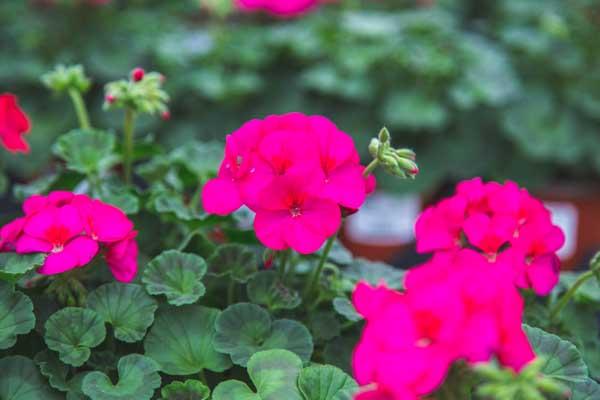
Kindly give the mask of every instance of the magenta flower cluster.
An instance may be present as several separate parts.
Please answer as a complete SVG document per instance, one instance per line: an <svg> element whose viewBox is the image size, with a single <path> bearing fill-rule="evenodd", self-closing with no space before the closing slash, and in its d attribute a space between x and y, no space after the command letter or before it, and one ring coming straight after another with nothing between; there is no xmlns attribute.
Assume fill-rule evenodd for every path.
<svg viewBox="0 0 600 400"><path fill-rule="evenodd" d="M254 228L258 239L266 246L274 250L283 250L291 248L303 254L316 252L329 237L336 233L341 223L342 210L350 212L358 210L375 187L374 177L363 178L364 166L360 165L359 155L351 137L337 128L331 121L321 116L308 116L298 113L289 114L270 116L263 120L251 120L226 138L225 157L220 167L217 178L211 180L204 186L202 195L204 211L220 215L226 215L245 205L255 212Z"/></svg>
<svg viewBox="0 0 600 400"><path fill-rule="evenodd" d="M426 210L420 217L416 225L417 250L422 253L459 250L469 248L474 249L494 267L506 270L520 288L532 288L538 295L546 295L554 288L559 278L559 260L556 253L564 244L565 238L560 228L552 224L550 213L539 200L532 197L526 190L509 181L502 185L495 182L483 183L479 177L459 184L455 195Z"/></svg>
<svg viewBox="0 0 600 400"><path fill-rule="evenodd" d="M133 224L120 209L84 195L63 191L55 191L46 196L36 195L29 197L23 204L24 216L9 223L0 229L0 252L15 252L19 254L42 253L47 254L44 264L39 268L38 273L49 275L59 274L89 264L102 250L107 264L116 279L123 282L131 282L137 273L137 264L138 248Z"/></svg>
<svg viewBox="0 0 600 400"><path fill-rule="evenodd" d="M417 246L420 252L435 252L428 262L409 271L405 279L403 292L392 291L383 284L375 288L361 282L354 291L353 300L356 310L366 319L366 325L353 357L353 366L357 380L365 388L355 400L417 400L432 393L442 384L454 362L461 360L471 364L490 361L494 357L503 365L518 371L536 357L522 327L524 303L518 288L531 288L539 294L548 294L557 283L560 263L555 253L565 241L562 231L551 223L550 214L541 202L512 182L484 184L479 178L459 183L456 195L426 210L416 224Z"/></svg>
<svg viewBox="0 0 600 400"><path fill-rule="evenodd" d="M321 3L326 2L322 0L236 0L237 7L245 11L264 11L269 13L278 17L287 18L301 15L317 7Z"/></svg>

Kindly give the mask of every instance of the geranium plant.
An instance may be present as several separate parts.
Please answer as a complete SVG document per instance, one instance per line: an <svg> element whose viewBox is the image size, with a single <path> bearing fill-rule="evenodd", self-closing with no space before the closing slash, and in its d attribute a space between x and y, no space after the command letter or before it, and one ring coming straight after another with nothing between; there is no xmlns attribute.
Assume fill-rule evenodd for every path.
<svg viewBox="0 0 600 400"><path fill-rule="evenodd" d="M163 74L135 68L127 78L106 85L104 107L111 117L123 118L123 128L115 132L102 129L89 117L84 96L91 83L80 66L58 67L44 76L42 82L55 93L70 95L80 126L59 137L52 150L58 162L46 175L13 190L23 209L0 230L0 398L14 400L53 399L339 400L492 399L600 399L597 312L600 302L600 256L593 259L587 272L561 275L557 253L565 238L542 203L513 182L487 184L478 178L460 183L455 195L424 211L415 225L418 252L431 254L429 260L405 273L385 264L354 258L336 239L343 220L358 211L376 187L375 170L400 178L415 178L419 172L414 151L393 147L389 131L384 128L368 145L369 162L361 162L354 140L326 117L291 113L250 120L225 137L225 143L191 142L167 152L135 126L139 116L170 116ZM27 150L23 137L31 124L13 95L0 96L0 136L7 151Z"/></svg>

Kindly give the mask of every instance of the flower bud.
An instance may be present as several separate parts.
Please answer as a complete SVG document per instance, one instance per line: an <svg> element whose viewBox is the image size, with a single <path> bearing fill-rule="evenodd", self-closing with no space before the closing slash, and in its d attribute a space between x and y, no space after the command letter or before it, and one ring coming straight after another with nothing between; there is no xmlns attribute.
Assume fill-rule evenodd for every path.
<svg viewBox="0 0 600 400"><path fill-rule="evenodd" d="M397 155L402 158L406 158L414 161L415 159L416 161L416 156L415 152L410 149L405 149L396 149L395 151L396 155Z"/></svg>
<svg viewBox="0 0 600 400"><path fill-rule="evenodd" d="M162 111L161 118L166 121L170 119L171 117L170 111L168 110Z"/></svg>
<svg viewBox="0 0 600 400"><path fill-rule="evenodd" d="M383 127L379 133L378 137L380 142L384 143L386 144L390 142L390 134L387 128L385 127Z"/></svg>
<svg viewBox="0 0 600 400"><path fill-rule="evenodd" d="M368 149L370 154L373 158L377 158L380 143L378 139L376 138L372 138L369 144Z"/></svg>
<svg viewBox="0 0 600 400"><path fill-rule="evenodd" d="M132 80L135 82L139 82L140 81L144 78L145 74L145 70L141 68L137 67L139 68L135 68L131 73Z"/></svg>
<svg viewBox="0 0 600 400"><path fill-rule="evenodd" d="M87 92L91 86L91 81L87 77L82 66L78 65L70 66L58 65L55 69L44 74L41 79L44 85L56 93L63 93L72 90L82 93Z"/></svg>
<svg viewBox="0 0 600 400"><path fill-rule="evenodd" d="M111 94L107 94L105 97L105 101L110 104L114 103L116 101L116 97L115 96Z"/></svg>

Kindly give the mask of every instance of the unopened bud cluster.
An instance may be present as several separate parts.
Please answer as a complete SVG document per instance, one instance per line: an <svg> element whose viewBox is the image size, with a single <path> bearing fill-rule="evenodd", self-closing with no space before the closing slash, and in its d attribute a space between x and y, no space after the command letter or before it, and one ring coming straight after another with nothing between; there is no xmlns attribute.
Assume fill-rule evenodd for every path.
<svg viewBox="0 0 600 400"><path fill-rule="evenodd" d="M105 109L120 108L127 108L132 110L137 113L155 114L159 114L167 120L170 114L167 105L170 97L162 88L165 79L162 74L155 72L146 72L140 68L136 68L130 73L130 78L108 83L105 88L105 101L104 105Z"/></svg>
<svg viewBox="0 0 600 400"><path fill-rule="evenodd" d="M373 138L369 145L369 151L372 157L390 174L404 178L410 178L414 179L419 172L418 166L415 161L416 157L415 153L409 149L396 149L391 146L391 139L390 134L387 128L383 128L380 132L377 138Z"/></svg>
<svg viewBox="0 0 600 400"><path fill-rule="evenodd" d="M543 375L541 370L545 363L544 359L538 357L536 360L530 363L518 374L511 369L502 368L492 363L482 365L475 368L479 374L485 381L477 390L478 394L486 399L495 400L512 400L516 399L529 400L542 400L550 398L563 398L568 391L563 385L550 377Z"/></svg>
<svg viewBox="0 0 600 400"><path fill-rule="evenodd" d="M62 93L74 90L81 93L85 93L91 87L91 81L86 76L83 67L79 65L70 66L58 65L55 69L43 75L41 79L44 85L56 93Z"/></svg>

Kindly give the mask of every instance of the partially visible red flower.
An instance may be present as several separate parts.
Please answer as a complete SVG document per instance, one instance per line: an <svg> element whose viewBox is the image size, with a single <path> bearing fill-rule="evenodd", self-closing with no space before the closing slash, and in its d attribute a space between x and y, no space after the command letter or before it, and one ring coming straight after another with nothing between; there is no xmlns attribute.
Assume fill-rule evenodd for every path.
<svg viewBox="0 0 600 400"><path fill-rule="evenodd" d="M280 17L287 18L299 16L315 8L325 1L319 0L236 0L236 4L241 10L250 11L265 11L273 15Z"/></svg>
<svg viewBox="0 0 600 400"><path fill-rule="evenodd" d="M18 152L29 153L29 144L24 140L23 136L29 132L30 128L30 123L28 117L19 106L17 97L9 93L0 94L0 141L7 150L14 153Z"/></svg>

